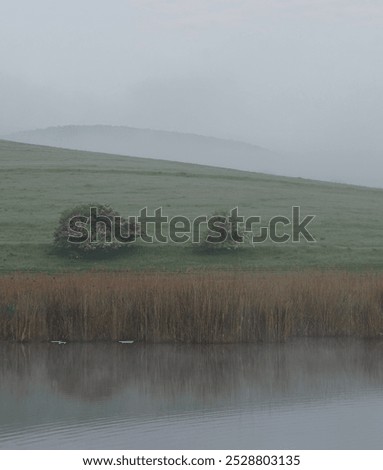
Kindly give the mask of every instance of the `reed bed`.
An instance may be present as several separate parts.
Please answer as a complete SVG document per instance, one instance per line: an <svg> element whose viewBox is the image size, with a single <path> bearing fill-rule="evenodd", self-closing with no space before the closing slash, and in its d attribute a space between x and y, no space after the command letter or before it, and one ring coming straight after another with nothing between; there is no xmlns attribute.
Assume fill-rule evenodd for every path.
<svg viewBox="0 0 383 470"><path fill-rule="evenodd" d="M50 275L14 275L0 278L0 340L21 341L105 341L130 340L146 342L220 343L283 341L291 337L306 336L347 336L373 338L383 335L383 274L357 274L338 272L312 272L280 274L220 273L185 274L121 273L98 273Z"/></svg>

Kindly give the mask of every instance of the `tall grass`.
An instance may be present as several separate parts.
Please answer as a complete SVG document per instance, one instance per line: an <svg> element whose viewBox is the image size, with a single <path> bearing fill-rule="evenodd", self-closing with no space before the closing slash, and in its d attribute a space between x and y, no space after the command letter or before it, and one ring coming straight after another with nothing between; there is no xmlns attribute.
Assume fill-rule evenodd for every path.
<svg viewBox="0 0 383 470"><path fill-rule="evenodd" d="M215 343L271 341L282 341L293 336L336 336L379 337L383 332L383 275L321 272L290 273L280 274L210 274L166 274L104 273L68 274L56 276L40 275L27 276L22 274L0 278L0 339L16 341L44 341L53 340L82 341L131 339L137 341L160 342Z"/></svg>

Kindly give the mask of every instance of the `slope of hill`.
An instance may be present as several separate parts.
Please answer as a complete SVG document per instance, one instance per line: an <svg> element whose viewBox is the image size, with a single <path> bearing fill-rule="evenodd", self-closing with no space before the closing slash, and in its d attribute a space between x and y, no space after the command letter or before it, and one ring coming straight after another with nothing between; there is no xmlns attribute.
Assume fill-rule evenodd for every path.
<svg viewBox="0 0 383 470"><path fill-rule="evenodd" d="M275 173L280 163L279 158L271 152L258 146L236 141L190 134L115 126L62 126L16 133L5 137L12 141L63 148L141 157L158 158L164 158L168 160L253 171Z"/></svg>
<svg viewBox="0 0 383 470"><path fill-rule="evenodd" d="M2 183L0 187L1 205L0 259L2 271L28 270L47 271L100 268L174 270L215 268L220 269L283 269L320 268L381 269L383 265L382 231L383 190L268 175L166 161L69 150L0 141L0 163L2 170ZM315 244L289 242L281 245L266 243L221 255L201 255L188 246L147 245L134 248L110 260L87 261L62 258L51 250L52 234L61 212L77 204L87 202L109 203L124 216L136 215L141 208L147 206L151 212L160 205L168 216L180 214L190 217L208 214L219 208L229 209L238 206L243 216L260 215L264 224L274 215L290 216L292 206L301 206L302 215L317 215L310 228L317 240Z"/></svg>

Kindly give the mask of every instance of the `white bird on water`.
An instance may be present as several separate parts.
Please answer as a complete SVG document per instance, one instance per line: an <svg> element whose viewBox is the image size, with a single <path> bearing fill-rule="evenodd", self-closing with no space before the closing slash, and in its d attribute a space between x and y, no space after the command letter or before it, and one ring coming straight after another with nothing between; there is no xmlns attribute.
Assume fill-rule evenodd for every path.
<svg viewBox="0 0 383 470"><path fill-rule="evenodd" d="M118 341L119 343L124 344L131 344L135 342L132 340L125 340L123 341Z"/></svg>
<svg viewBox="0 0 383 470"><path fill-rule="evenodd" d="M62 344L66 344L66 342L64 341L50 341L51 343Z"/></svg>

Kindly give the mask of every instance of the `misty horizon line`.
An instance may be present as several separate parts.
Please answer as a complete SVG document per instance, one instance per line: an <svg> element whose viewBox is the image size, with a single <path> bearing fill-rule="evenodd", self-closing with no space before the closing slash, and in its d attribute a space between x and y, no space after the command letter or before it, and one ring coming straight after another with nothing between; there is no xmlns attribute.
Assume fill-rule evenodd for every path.
<svg viewBox="0 0 383 470"><path fill-rule="evenodd" d="M173 130L148 127L139 127L131 125L118 124L65 124L51 125L44 127L31 128L15 131L0 134L0 138L7 141L6 137L10 137L15 135L33 132L44 131L56 129L75 128L93 128L97 127L102 128L127 129L140 131L144 131L191 136L199 137L203 138L249 145L263 151L277 154L278 152L265 146L256 144L249 141L237 138L223 137L216 135L209 135L196 132L192 132Z"/></svg>
<svg viewBox="0 0 383 470"><path fill-rule="evenodd" d="M237 143L247 145L266 152L275 155L271 150L243 141L213 136L209 136L195 133L181 132L147 128L141 128L124 125L90 124L77 125L75 124L66 124L64 125L50 126L43 128L30 129L25 131L14 132L6 135L0 135L0 140L27 145L68 150L76 150L80 152L105 154L106 155L117 155L132 158L146 159L155 160L178 163L184 163L188 165L192 165L236 171L248 173L255 173L284 178L298 179L331 185L333 184L381 191L383 188L376 186L327 179L316 177L293 175L275 172L258 170L249 170L224 166L215 165L210 163L199 163L173 160L170 157L142 156L131 154L129 155L121 153L81 149L82 148L62 147L57 145L42 143L34 143L9 139L7 137L15 136L19 134L57 129L74 128L94 128L99 127L103 128L126 129L141 131L148 131L158 133L175 134L213 140Z"/></svg>

